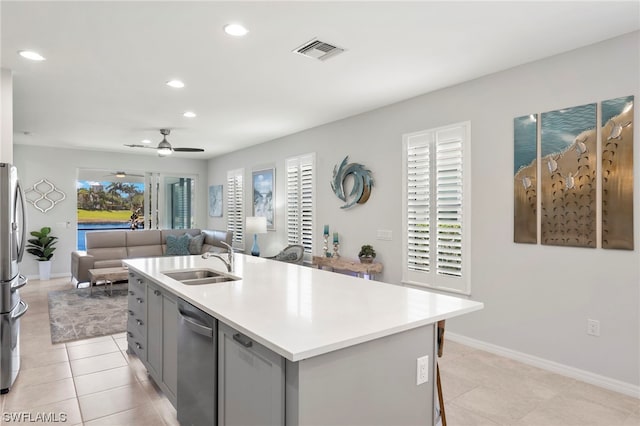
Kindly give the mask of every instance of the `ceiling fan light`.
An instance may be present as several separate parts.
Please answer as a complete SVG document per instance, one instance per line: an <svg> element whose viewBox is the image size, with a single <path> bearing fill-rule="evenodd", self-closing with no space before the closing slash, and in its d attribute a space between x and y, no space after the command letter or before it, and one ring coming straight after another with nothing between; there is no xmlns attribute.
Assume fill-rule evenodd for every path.
<svg viewBox="0 0 640 426"><path fill-rule="evenodd" d="M162 157L170 155L172 153L172 149L170 144L165 140L167 139L163 139L159 144L157 148L158 155Z"/></svg>
<svg viewBox="0 0 640 426"><path fill-rule="evenodd" d="M126 177L126 173L124 172L117 172L116 171L115 176L119 178L123 178Z"/></svg>

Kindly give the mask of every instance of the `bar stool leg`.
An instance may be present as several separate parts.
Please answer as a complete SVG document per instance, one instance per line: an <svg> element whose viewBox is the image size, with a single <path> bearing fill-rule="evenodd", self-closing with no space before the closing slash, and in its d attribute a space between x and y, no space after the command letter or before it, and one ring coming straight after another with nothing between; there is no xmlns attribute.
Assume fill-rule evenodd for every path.
<svg viewBox="0 0 640 426"><path fill-rule="evenodd" d="M438 398L440 406L440 414L442 421L442 426L447 426L446 417L444 403L441 384L441 380L440 375L439 366L437 363L437 382Z"/></svg>

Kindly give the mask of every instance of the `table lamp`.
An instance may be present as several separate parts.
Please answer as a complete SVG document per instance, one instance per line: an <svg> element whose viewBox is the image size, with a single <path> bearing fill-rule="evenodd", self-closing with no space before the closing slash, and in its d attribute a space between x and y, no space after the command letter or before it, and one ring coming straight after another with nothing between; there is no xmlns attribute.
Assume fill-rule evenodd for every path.
<svg viewBox="0 0 640 426"><path fill-rule="evenodd" d="M254 238L253 245L251 249L251 254L254 256L259 256L260 253L259 248L257 241L257 235L267 233L267 226L266 217L246 217L246 228L245 233L254 233Z"/></svg>

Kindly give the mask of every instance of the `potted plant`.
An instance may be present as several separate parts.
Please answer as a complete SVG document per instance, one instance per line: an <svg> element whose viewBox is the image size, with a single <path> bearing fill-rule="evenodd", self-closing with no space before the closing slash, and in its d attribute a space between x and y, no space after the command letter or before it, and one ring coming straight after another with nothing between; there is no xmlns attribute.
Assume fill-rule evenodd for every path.
<svg viewBox="0 0 640 426"><path fill-rule="evenodd" d="M363 245L358 255L359 258L361 263L372 263L374 258L376 257L376 253L374 249L371 245Z"/></svg>
<svg viewBox="0 0 640 426"><path fill-rule="evenodd" d="M54 252L56 248L54 246L58 237L49 235L51 231L51 227L44 227L39 231L33 231L30 233L34 238L28 239L28 243L26 250L37 258L39 266L40 280L46 280L50 279L51 261Z"/></svg>

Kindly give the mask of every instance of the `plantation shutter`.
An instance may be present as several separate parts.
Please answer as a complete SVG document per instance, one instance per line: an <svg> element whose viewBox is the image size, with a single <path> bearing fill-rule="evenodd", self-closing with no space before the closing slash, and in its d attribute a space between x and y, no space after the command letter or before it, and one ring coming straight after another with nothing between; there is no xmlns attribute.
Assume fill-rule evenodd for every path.
<svg viewBox="0 0 640 426"><path fill-rule="evenodd" d="M315 154L308 154L303 156L290 158L286 160L287 175L287 204L286 208L287 216L287 238L288 244L299 244L303 246L306 253L311 254L313 249L313 214L314 192L314 166Z"/></svg>
<svg viewBox="0 0 640 426"><path fill-rule="evenodd" d="M444 135L436 139L436 171L437 217L437 274L461 277L462 273L462 233L463 229L462 218L462 182L463 172L462 168L463 160L462 140L459 135Z"/></svg>
<svg viewBox="0 0 640 426"><path fill-rule="evenodd" d="M468 217L464 212L468 209L469 199L469 184L464 179L469 162L468 123L455 125L403 136L405 195L404 213L405 231L403 238L404 254L403 282L413 285L425 286L453 292L469 294L470 290L467 270L469 242Z"/></svg>
<svg viewBox="0 0 640 426"><path fill-rule="evenodd" d="M407 266L409 270L429 272L430 268L430 207L429 144L425 138L416 138L410 142L407 151L407 211L406 215L408 240L408 255Z"/></svg>
<svg viewBox="0 0 640 426"><path fill-rule="evenodd" d="M244 169L239 169L237 170L232 170L227 173L227 231L233 232L233 243L243 244L244 239L243 232L244 211L243 198L243 181Z"/></svg>

